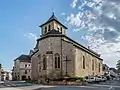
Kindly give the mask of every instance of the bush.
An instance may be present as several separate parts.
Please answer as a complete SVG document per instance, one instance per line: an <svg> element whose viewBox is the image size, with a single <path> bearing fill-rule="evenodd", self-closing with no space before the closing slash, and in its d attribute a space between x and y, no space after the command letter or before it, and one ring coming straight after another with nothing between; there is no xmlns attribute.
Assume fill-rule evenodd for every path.
<svg viewBox="0 0 120 90"><path fill-rule="evenodd" d="M76 80L84 81L83 77L73 76L75 77L70 77L71 79Z"/></svg>

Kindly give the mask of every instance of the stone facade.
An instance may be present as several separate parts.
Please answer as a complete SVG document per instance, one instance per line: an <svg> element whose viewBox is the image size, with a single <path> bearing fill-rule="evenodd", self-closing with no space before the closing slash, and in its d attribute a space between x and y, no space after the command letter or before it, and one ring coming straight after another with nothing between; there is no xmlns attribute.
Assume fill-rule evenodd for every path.
<svg viewBox="0 0 120 90"><path fill-rule="evenodd" d="M57 21L53 15L50 19L53 21L49 21L41 26L42 34L41 38L37 40L37 44L35 49L39 50L35 52L34 52L32 56L32 69L34 73L33 77L31 78L35 78L38 77L38 81L44 80L47 78L58 78L62 76L62 77L67 75L68 76L76 76L83 77L91 75L95 76L96 75L102 75L102 65L103 61L100 57L100 55L89 49L81 45L70 38L66 36L66 29L68 29ZM43 33L45 29L46 25L48 28L50 24L52 28L48 31L45 33ZM63 27L62 28L62 33L58 28ZM55 60L60 59L57 61ZM35 75L39 74L38 75L38 76ZM58 64L59 61L59 66ZM58 66L55 65L57 64ZM57 54L57 58L56 56Z"/></svg>
<svg viewBox="0 0 120 90"><path fill-rule="evenodd" d="M31 74L31 78L33 81L37 81L38 79L38 66L39 56L39 52L38 52L34 55L32 55L31 60L31 66L32 64L31 70L32 68Z"/></svg>

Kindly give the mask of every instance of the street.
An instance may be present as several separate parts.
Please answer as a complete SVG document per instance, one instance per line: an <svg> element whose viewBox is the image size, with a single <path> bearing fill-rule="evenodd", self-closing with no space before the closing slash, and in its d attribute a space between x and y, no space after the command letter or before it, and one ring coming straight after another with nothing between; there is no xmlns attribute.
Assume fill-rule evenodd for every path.
<svg viewBox="0 0 120 90"><path fill-rule="evenodd" d="M38 85L31 86L19 87L1 87L0 90L120 90L120 81L119 81L111 80L113 81L102 82L98 84L89 84L86 86L52 86Z"/></svg>

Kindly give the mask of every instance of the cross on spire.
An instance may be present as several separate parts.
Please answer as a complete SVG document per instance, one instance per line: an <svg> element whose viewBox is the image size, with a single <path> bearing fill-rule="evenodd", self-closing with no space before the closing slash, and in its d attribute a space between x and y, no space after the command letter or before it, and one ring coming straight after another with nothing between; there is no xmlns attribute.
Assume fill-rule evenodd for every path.
<svg viewBox="0 0 120 90"><path fill-rule="evenodd" d="M52 15L54 15L54 8L52 8Z"/></svg>

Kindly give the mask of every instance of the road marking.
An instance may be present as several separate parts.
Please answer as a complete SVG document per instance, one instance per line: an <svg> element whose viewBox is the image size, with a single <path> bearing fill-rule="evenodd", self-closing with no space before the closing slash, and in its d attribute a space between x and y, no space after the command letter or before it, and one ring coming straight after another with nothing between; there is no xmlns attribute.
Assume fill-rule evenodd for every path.
<svg viewBox="0 0 120 90"><path fill-rule="evenodd" d="M110 85L104 85L94 84L89 86L96 86L101 87L99 86L106 87L113 87L120 88L120 86Z"/></svg>

